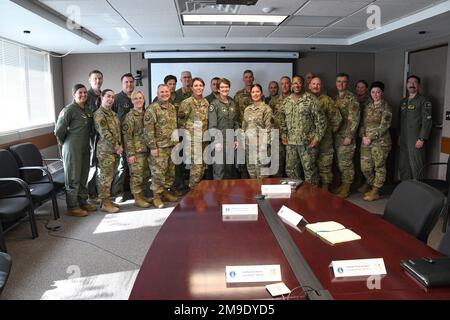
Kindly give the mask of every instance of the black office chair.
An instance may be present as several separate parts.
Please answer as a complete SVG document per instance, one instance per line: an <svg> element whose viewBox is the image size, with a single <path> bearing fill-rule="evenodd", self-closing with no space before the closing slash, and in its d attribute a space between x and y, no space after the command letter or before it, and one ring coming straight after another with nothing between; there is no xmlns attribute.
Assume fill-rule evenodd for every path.
<svg viewBox="0 0 450 320"><path fill-rule="evenodd" d="M0 222L9 226L18 222L28 214L32 233L32 238L38 237L38 233L34 213L34 206L32 197L32 193L27 183L19 178L19 170L16 161L10 152L0 148Z"/></svg>
<svg viewBox="0 0 450 320"><path fill-rule="evenodd" d="M409 233L422 241L426 243L429 235L436 223L440 215L446 207L446 197L440 192L426 184L415 180L407 180L400 183L394 190L385 207L383 218L393 224Z"/></svg>
<svg viewBox="0 0 450 320"><path fill-rule="evenodd" d="M446 173L445 180L439 179L420 179L420 181L429 185L433 187L443 193L447 198L447 206L444 217L444 221L442 231L446 232L450 214L450 205L449 207L450 201L450 157L449 155L447 162L435 162L426 164L421 170L418 177L423 177L427 168L431 166L442 165L446 165Z"/></svg>
<svg viewBox="0 0 450 320"><path fill-rule="evenodd" d="M39 206L50 198L52 200L53 210L55 220L59 218L59 211L57 202L56 191L57 185L54 181L52 176L48 169L43 166L42 158L40 153L36 146L30 143L21 144L10 146L10 150L16 161L23 180L27 182L31 189L31 193L35 206Z"/></svg>
<svg viewBox="0 0 450 320"><path fill-rule="evenodd" d="M43 158L37 146L29 142L19 144L10 146L10 150L16 159L16 160L20 167L46 167L50 171L47 163L51 161L59 161L62 165L62 159L56 158ZM34 181L34 182L39 181L46 182L49 180L44 176L44 172L40 170L29 171L23 172L23 176L27 182ZM64 169L55 172L51 174L56 191L62 190L65 186Z"/></svg>
<svg viewBox="0 0 450 320"><path fill-rule="evenodd" d="M5 286L9 276L11 268L12 263L11 258L7 253L3 252L0 251L0 296Z"/></svg>
<svg viewBox="0 0 450 320"><path fill-rule="evenodd" d="M447 231L444 235L438 247L438 251L450 257L450 231Z"/></svg>

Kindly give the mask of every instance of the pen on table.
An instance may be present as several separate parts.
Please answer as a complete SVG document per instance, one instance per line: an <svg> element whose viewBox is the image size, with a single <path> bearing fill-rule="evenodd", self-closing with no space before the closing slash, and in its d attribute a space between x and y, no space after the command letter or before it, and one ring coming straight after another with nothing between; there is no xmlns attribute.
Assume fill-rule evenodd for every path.
<svg viewBox="0 0 450 320"><path fill-rule="evenodd" d="M428 257L424 257L423 260L427 261L427 262L432 264L433 263L435 262L432 258Z"/></svg>

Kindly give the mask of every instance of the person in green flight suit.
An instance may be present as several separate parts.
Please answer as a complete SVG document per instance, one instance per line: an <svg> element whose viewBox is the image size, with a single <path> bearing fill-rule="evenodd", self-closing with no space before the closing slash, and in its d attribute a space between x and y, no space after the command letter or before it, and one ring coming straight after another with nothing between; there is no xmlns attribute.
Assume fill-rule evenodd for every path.
<svg viewBox="0 0 450 320"><path fill-rule="evenodd" d="M93 123L93 113L86 107L87 95L87 90L85 86L81 84L76 84L72 90L74 101L65 107L59 114L55 127L54 133L57 139L58 143L62 148L65 176L66 201L68 210L67 214L78 217L87 216L89 211L96 211L98 207L87 203L88 193L86 186L89 172L90 158L90 146L89 141Z"/></svg>
<svg viewBox="0 0 450 320"><path fill-rule="evenodd" d="M402 99L400 105L400 143L399 168L400 180L417 179L421 178L420 174L425 162L425 146L430 134L432 126L432 104L426 97L419 93L421 79L415 75L410 75L407 79L407 88L409 96Z"/></svg>

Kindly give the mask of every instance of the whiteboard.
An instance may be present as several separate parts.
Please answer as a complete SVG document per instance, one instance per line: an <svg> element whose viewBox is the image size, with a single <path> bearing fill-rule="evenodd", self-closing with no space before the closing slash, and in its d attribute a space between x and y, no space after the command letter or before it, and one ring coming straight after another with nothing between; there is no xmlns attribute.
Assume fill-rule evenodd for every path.
<svg viewBox="0 0 450 320"><path fill-rule="evenodd" d="M211 79L215 77L224 77L231 81L231 85L230 96L233 97L238 90L244 88L243 77L243 72L248 69L253 71L255 82L262 86L265 96L269 96L268 89L268 85L271 81L275 81L279 82L282 76L287 76L292 77L293 67L293 62L195 62L191 63L177 62L171 63L165 62L161 63L149 62L149 66L151 77L150 94L153 99L157 94L157 86L162 83L165 76L170 74L177 77L177 89L181 87L181 72L186 71L191 71L193 77L201 77L205 82L205 86L204 95L205 97L211 93L210 84Z"/></svg>

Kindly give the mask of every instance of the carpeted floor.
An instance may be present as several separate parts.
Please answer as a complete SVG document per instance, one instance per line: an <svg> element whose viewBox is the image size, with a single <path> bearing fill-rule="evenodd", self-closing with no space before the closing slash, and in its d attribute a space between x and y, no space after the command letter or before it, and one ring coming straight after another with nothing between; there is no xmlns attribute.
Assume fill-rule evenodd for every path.
<svg viewBox="0 0 450 320"><path fill-rule="evenodd" d="M0 300L45 299L127 299L142 262L157 232L176 204L169 208L159 209L138 209L132 205L132 200L121 204L121 212L115 215L107 214L100 211L92 213L89 217L81 218L67 216L63 194L58 201L62 218L54 222L49 214L52 203L47 203L37 210L39 237L32 241L29 222L24 222L5 234L6 245L13 261L12 272ZM362 200L362 194L352 194L349 200L375 214L382 214L388 197L370 203ZM429 245L436 248L441 238L442 218L429 237Z"/></svg>

